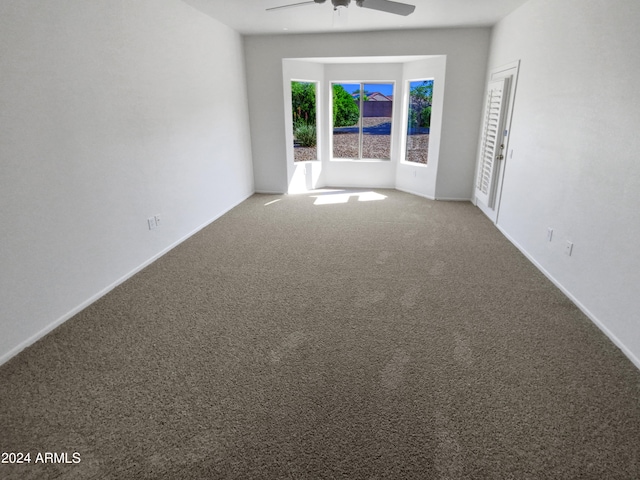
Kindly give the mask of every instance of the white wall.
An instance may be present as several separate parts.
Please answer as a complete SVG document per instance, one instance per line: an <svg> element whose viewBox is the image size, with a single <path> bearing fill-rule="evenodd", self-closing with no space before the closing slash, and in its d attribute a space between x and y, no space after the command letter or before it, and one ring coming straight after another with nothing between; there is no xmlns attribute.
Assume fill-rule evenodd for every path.
<svg viewBox="0 0 640 480"><path fill-rule="evenodd" d="M438 183L437 194L444 198L471 198L477 141L479 131L490 34L488 28L471 28L390 32L344 33L297 35L266 35L245 37L244 44L248 86L256 190L270 192L287 192L286 141L283 102L283 83L282 58L386 56L421 55L447 55L447 65L440 161L442 176Z"/></svg>
<svg viewBox="0 0 640 480"><path fill-rule="evenodd" d="M242 41L238 34L179 0L63 0L3 0L0 4L0 205L0 358L2 362L163 251L249 196L253 191ZM161 214L162 227L149 232L146 218Z"/></svg>
<svg viewBox="0 0 640 480"><path fill-rule="evenodd" d="M494 27L489 67L522 59L511 133L511 145L515 155L506 165L498 222L499 227L517 244L598 322L640 367L640 158L640 91L638 80L640 76L640 3L635 0L588 1L580 0L531 0ZM563 253L567 239L574 243L573 256ZM548 243L546 236L548 226L554 228L553 241Z"/></svg>

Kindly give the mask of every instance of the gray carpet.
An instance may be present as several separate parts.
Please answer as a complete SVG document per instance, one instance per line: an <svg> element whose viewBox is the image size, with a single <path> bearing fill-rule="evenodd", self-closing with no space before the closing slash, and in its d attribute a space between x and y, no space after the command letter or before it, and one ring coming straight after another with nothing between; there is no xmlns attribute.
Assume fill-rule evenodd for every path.
<svg viewBox="0 0 640 480"><path fill-rule="evenodd" d="M0 478L39 479L162 479L195 478L248 479L393 479L532 478L628 479L640 477L640 371L560 292L517 251L476 208L467 203L434 202L392 190L377 190L384 200L363 201L367 196L336 194L285 196L255 195L39 341L0 368L0 439L2 451L43 452L79 452L79 464L0 465Z"/></svg>

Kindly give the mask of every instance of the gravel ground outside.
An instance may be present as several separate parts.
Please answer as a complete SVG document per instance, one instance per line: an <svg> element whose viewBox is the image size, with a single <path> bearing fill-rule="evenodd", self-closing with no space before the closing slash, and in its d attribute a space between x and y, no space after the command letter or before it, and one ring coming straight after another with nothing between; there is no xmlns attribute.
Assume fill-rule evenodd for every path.
<svg viewBox="0 0 640 480"><path fill-rule="evenodd" d="M305 161L318 160L317 155L317 147L308 147L294 146L294 161L296 162Z"/></svg>
<svg viewBox="0 0 640 480"><path fill-rule="evenodd" d="M375 126L379 126L385 123L389 123L389 127L391 125L391 121L390 117L367 117L363 118L363 128L373 127Z"/></svg>
<svg viewBox="0 0 640 480"><path fill-rule="evenodd" d="M364 136L363 141L363 158L376 159L390 159L390 134L369 134L366 130L373 132L384 132L387 128L390 132L391 124L388 117L369 117L363 119ZM334 128L333 143L333 158L358 158L358 133L351 133L358 125L351 127ZM409 135L407 145L407 161L425 164L427 163L429 136L428 134ZM294 147L294 162L317 160L317 147Z"/></svg>
<svg viewBox="0 0 640 480"><path fill-rule="evenodd" d="M429 141L429 134L419 134L417 135L409 135L407 141L407 153L406 160L412 162L427 164Z"/></svg>

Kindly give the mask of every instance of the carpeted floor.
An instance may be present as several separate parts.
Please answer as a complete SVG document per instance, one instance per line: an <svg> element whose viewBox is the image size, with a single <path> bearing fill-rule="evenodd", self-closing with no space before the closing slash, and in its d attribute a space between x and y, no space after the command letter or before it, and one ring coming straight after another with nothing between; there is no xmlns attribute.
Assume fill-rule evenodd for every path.
<svg viewBox="0 0 640 480"><path fill-rule="evenodd" d="M467 203L434 202L389 189L368 193L331 192L293 196L254 196L0 367L0 440L2 451L31 452L32 464L0 465L0 479L58 479L438 479L625 479L640 478L640 373L602 333L495 229L479 210ZM79 453L79 464L34 463L38 452Z"/></svg>

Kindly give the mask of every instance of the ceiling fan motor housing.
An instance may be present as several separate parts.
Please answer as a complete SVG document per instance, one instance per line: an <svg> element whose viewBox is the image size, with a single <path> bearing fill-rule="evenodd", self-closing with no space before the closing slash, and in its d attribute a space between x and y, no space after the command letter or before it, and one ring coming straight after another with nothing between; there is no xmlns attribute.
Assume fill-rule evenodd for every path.
<svg viewBox="0 0 640 480"><path fill-rule="evenodd" d="M332 0L332 3L334 7L334 9L336 9L340 7L344 7L345 8L349 6L351 0Z"/></svg>

